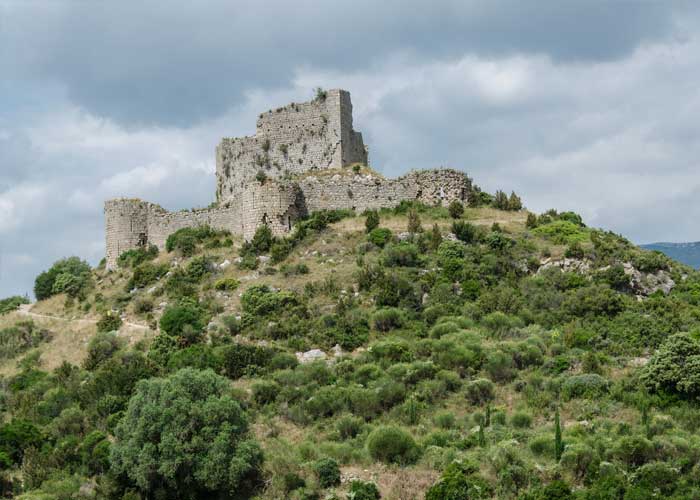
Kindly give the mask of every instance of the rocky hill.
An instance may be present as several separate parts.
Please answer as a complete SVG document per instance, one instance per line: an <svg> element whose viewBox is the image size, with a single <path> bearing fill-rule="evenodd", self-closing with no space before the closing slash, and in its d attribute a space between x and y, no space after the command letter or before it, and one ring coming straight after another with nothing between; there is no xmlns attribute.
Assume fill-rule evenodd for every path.
<svg viewBox="0 0 700 500"><path fill-rule="evenodd" d="M350 211L318 212L299 222L287 238L276 237L263 225L251 241L206 227L185 228L169 236L163 251L148 246L121 254L117 270L91 269L78 258L59 261L37 278L37 304L23 304L21 298L8 300L0 310L1 407L0 460L4 493L26 499L115 498L397 499L490 498L695 498L699 491L698 374L700 315L700 274L658 252L643 251L618 235L586 227L576 214L551 212L537 216L519 208L519 199L499 194L476 207L435 207L405 202L395 208L361 214Z"/></svg>

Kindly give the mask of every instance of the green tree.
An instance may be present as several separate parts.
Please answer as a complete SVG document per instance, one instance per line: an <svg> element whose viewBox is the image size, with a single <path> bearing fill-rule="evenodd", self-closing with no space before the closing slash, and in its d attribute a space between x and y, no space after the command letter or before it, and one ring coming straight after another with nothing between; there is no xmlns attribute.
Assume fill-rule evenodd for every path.
<svg viewBox="0 0 700 500"><path fill-rule="evenodd" d="M522 202L520 197L513 191L512 191L510 196L508 200L508 210L514 211L518 211L522 209Z"/></svg>
<svg viewBox="0 0 700 500"><path fill-rule="evenodd" d="M262 461L261 448L249 437L247 418L239 403L230 394L229 381L210 370L204 371L185 368L166 378L153 378L139 382L122 419L115 430L116 440L111 449L110 460L113 472L126 477L149 497L156 495L167 498L210 498L218 496L241 496L252 489L257 481Z"/></svg>
<svg viewBox="0 0 700 500"><path fill-rule="evenodd" d="M509 200L507 195L503 191L497 190L494 197L492 204L493 207L502 210L509 210Z"/></svg>
<svg viewBox="0 0 700 500"><path fill-rule="evenodd" d="M557 462L561 459L564 447L562 437L562 431L560 421L560 417L559 408L557 407L555 411L555 458Z"/></svg>

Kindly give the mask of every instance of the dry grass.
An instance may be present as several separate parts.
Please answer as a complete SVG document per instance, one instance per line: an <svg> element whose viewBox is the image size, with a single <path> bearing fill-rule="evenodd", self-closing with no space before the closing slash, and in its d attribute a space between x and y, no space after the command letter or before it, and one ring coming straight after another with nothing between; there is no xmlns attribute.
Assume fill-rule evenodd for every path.
<svg viewBox="0 0 700 500"><path fill-rule="evenodd" d="M387 500L416 500L423 499L427 490L439 478L439 473L433 470L418 467L402 468L396 466L388 467L381 464L374 464L368 468L362 468L355 466L341 467L341 474L344 483L342 490L346 492L352 480L358 480L375 482L380 490L381 498Z"/></svg>

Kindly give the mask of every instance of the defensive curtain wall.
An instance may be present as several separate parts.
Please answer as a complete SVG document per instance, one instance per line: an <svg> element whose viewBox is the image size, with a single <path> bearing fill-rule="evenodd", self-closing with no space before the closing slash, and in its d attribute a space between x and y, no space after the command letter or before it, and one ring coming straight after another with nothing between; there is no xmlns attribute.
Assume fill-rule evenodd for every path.
<svg viewBox="0 0 700 500"><path fill-rule="evenodd" d="M296 220L312 212L324 209L354 209L358 211L395 206L403 200L417 200L430 205L448 203L453 200L467 201L472 189L471 181L464 173L449 169L415 171L396 179L387 179L367 169L351 168L355 165L367 164L367 151L362 141L362 135L352 129L352 108L349 92L331 89L323 97L307 103L294 104L260 115L255 136L235 139L223 139L217 149L217 208L169 212L157 205L140 200L124 198L109 200L105 203L106 259L108 269L116 268L118 258L124 251L152 243L163 250L168 235L181 228L208 225L216 229L225 229L249 239L261 224L267 224L276 236L289 232Z"/></svg>

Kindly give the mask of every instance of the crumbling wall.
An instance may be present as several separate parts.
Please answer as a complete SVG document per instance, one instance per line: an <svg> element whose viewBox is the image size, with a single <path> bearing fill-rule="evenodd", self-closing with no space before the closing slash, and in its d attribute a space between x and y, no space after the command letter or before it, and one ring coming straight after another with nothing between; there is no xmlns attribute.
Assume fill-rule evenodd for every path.
<svg viewBox="0 0 700 500"><path fill-rule="evenodd" d="M255 182L241 196L222 207L217 208L170 212L157 205L139 200L127 199L108 200L105 204L106 250L106 264L108 269L117 268L117 259L124 251L152 244L163 250L168 236L179 229L207 225L215 229L226 230L250 240L259 225L267 224L276 236L286 235L303 211L297 204L301 198L297 184L268 181L263 184Z"/></svg>
<svg viewBox="0 0 700 500"><path fill-rule="evenodd" d="M325 98L303 103L295 103L261 114L256 125L256 134L250 137L234 138L224 138L216 149L217 201L222 202L235 198L254 181L260 171L270 178L289 178L305 172L321 169L336 168L353 163L367 163L367 153L360 134L352 129L352 106L349 93L344 90L328 90Z"/></svg>
<svg viewBox="0 0 700 500"><path fill-rule="evenodd" d="M449 169L415 171L396 179L386 179L380 176L371 174L352 174L346 171L330 176L318 176L308 175L298 181L304 196L304 203L309 213L324 209L353 209L359 212L369 209L374 209L397 206L402 200L416 200L427 205L449 204L452 200L467 201L472 190L471 179L464 173Z"/></svg>

